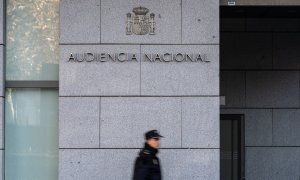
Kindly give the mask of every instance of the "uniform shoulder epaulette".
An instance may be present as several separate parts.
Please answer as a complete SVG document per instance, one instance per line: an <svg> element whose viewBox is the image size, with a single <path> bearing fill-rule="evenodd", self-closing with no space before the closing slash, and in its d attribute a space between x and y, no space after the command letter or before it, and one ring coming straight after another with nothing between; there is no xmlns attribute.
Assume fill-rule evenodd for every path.
<svg viewBox="0 0 300 180"><path fill-rule="evenodd" d="M141 156L145 156L150 155L150 151L145 149L143 150L142 150L140 154Z"/></svg>

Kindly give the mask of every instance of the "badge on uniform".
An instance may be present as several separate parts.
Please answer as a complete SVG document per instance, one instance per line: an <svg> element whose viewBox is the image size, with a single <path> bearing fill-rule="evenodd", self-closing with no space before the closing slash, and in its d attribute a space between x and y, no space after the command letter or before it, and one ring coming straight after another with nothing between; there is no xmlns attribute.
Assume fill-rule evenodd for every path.
<svg viewBox="0 0 300 180"><path fill-rule="evenodd" d="M153 164L154 164L158 165L158 161L155 159L153 159Z"/></svg>

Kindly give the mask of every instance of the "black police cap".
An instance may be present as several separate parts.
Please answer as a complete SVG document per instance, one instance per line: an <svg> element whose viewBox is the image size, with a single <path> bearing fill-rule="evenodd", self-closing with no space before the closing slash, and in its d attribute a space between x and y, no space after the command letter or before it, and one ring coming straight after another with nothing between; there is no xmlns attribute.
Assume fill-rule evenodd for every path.
<svg viewBox="0 0 300 180"><path fill-rule="evenodd" d="M156 130L151 130L145 133L145 139L147 140L153 138L159 138L164 136L160 135L158 131Z"/></svg>

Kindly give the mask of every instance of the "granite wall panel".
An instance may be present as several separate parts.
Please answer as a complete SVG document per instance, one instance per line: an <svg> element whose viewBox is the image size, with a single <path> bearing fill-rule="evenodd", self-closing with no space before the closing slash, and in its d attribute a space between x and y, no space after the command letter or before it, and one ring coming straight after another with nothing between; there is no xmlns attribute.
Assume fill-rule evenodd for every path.
<svg viewBox="0 0 300 180"><path fill-rule="evenodd" d="M161 146L165 148L181 148L181 99L178 97L108 97L104 98L101 98L101 123L100 148L138 148L144 145L144 133L149 130L156 129L160 131L163 136Z"/></svg>
<svg viewBox="0 0 300 180"><path fill-rule="evenodd" d="M141 50L142 54L141 73L141 95L163 96L208 95L219 95L219 46L214 46L210 45L206 46L196 45L143 45ZM145 54L150 55L154 53L165 54L166 53L173 54L173 61L175 55L180 52L185 54L189 54L195 58L200 54L203 61L192 62L186 57L184 61L182 56L178 55L178 60L183 60L180 62L175 61L165 62L161 62L157 59L154 63L145 58ZM167 55L165 59L170 60L170 55ZM155 57L155 54L151 58ZM209 62L203 62L205 61L211 61Z"/></svg>
<svg viewBox="0 0 300 180"><path fill-rule="evenodd" d="M299 107L299 72L293 71L256 71L258 72L252 71L254 72L246 72L246 107L252 107L250 108L256 107L265 108L272 107L276 108Z"/></svg>
<svg viewBox="0 0 300 180"><path fill-rule="evenodd" d="M272 34L268 33L258 32L222 32L221 35L221 62L220 60L221 65L221 69L228 69L230 70L235 69L239 69L239 70L243 69L247 70L252 69L256 70L257 69L272 69Z"/></svg>
<svg viewBox="0 0 300 180"><path fill-rule="evenodd" d="M300 69L300 46L298 42L300 41L300 34L298 33L274 33L273 56L273 68L276 69L295 70Z"/></svg>
<svg viewBox="0 0 300 180"><path fill-rule="evenodd" d="M99 136L100 124L99 120L100 102L100 97L60 97L59 100L59 148L99 148Z"/></svg>
<svg viewBox="0 0 300 180"><path fill-rule="evenodd" d="M181 1L179 0L154 0L150 1L146 0L101 0L101 43L122 43L129 44L127 43L152 44L179 44L181 41ZM150 17L150 13L154 13L155 29L155 35L146 34L144 35L137 35L133 33L130 35L126 35L126 25L127 13L131 13L132 19L134 15L133 8L141 6L148 9L147 17ZM144 14L147 11L143 11Z"/></svg>
<svg viewBox="0 0 300 180"><path fill-rule="evenodd" d="M186 97L182 99L182 147L187 148L220 148L220 137L219 129L220 125L219 110L220 107L219 102L219 97Z"/></svg>
<svg viewBox="0 0 300 180"><path fill-rule="evenodd" d="M134 161L138 151L137 149L66 149L62 149L60 152L59 179L64 180L95 180L99 179L114 180L130 180L132 177ZM163 179L170 180L180 180L184 179L189 180L197 180L202 179L219 180L219 149L162 149L158 155L159 156L163 174Z"/></svg>
<svg viewBox="0 0 300 180"><path fill-rule="evenodd" d="M273 115L273 126L274 124L273 131L273 145L276 146L300 146L300 142L298 140L300 135L299 131L300 123L299 119L300 115L300 109L275 109Z"/></svg>
<svg viewBox="0 0 300 180"><path fill-rule="evenodd" d="M100 0L61 0L60 3L60 43L65 44L91 43L100 43Z"/></svg>
<svg viewBox="0 0 300 180"><path fill-rule="evenodd" d="M61 54L59 74L60 90L60 96L109 96L132 95L140 95L140 63L139 59L140 54L140 50L139 46L129 45L70 45L68 46L61 46ZM106 53L105 58L106 56L105 62L95 61L96 57L92 62L87 62L93 58L79 62L77 61L69 60L71 53L75 56L78 54L78 60L82 61L82 53ZM131 55L136 53L136 60L121 62L117 60L120 53L127 53ZM115 58L116 62L110 59L112 58L108 58L108 53ZM128 59L123 54L120 58L122 61ZM117 58L115 55L117 52Z"/></svg>
<svg viewBox="0 0 300 180"><path fill-rule="evenodd" d="M286 179L297 180L299 176L299 167L300 169L299 160L300 162L299 156L299 152L300 152L298 147L246 147L246 179L264 180L269 179L279 180Z"/></svg>
<svg viewBox="0 0 300 180"><path fill-rule="evenodd" d="M219 44L219 0L203 0L199 1L189 0L182 0L182 44Z"/></svg>

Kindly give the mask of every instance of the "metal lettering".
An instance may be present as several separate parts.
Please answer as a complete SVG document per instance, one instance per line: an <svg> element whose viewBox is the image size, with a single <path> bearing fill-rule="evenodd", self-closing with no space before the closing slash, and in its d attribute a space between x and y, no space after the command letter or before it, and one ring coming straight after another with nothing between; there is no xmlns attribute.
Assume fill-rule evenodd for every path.
<svg viewBox="0 0 300 180"><path fill-rule="evenodd" d="M189 61L195 62L193 56L194 55L187 54L186 57L186 61L191 60Z"/></svg>
<svg viewBox="0 0 300 180"><path fill-rule="evenodd" d="M211 61L207 60L206 55L205 53L203 56L203 62L209 62Z"/></svg>
<svg viewBox="0 0 300 180"><path fill-rule="evenodd" d="M160 55L159 54L155 54L154 60L156 61L157 60L162 61Z"/></svg>
<svg viewBox="0 0 300 180"><path fill-rule="evenodd" d="M116 61L116 55L115 53L113 57L111 54L107 53L108 59L114 61Z"/></svg>
<svg viewBox="0 0 300 180"><path fill-rule="evenodd" d="M147 60L152 62L152 54L145 54L145 55L144 61L148 61Z"/></svg>
<svg viewBox="0 0 300 180"><path fill-rule="evenodd" d="M85 60L88 62L90 62L94 60L94 54L92 53L85 53Z"/></svg>
<svg viewBox="0 0 300 180"><path fill-rule="evenodd" d="M177 53L174 57L175 61L180 62L184 61L185 59L185 55L184 55L181 53ZM178 56L181 56L183 58L180 60L178 60Z"/></svg>
<svg viewBox="0 0 300 180"><path fill-rule="evenodd" d="M138 62L136 55L137 54L132 54L131 61L133 61L133 60Z"/></svg>
<svg viewBox="0 0 300 180"><path fill-rule="evenodd" d="M71 53L68 61L72 61L70 60L75 61L75 59L72 53Z"/></svg>
<svg viewBox="0 0 300 180"><path fill-rule="evenodd" d="M196 60L196 61L209 62L211 61L205 60L205 58L202 58L201 54L198 54ZM204 57L205 57L205 56L204 55Z"/></svg>
<svg viewBox="0 0 300 180"><path fill-rule="evenodd" d="M128 57L126 53L119 53L117 56L117 60L121 62L123 62L129 59L128 58ZM126 56L125 57L124 59L119 58L122 56Z"/></svg>
<svg viewBox="0 0 300 180"><path fill-rule="evenodd" d="M137 54L133 53L102 53L92 53L88 52L90 53L70 53L70 55L68 59L68 62L84 62L82 61L90 62L94 61L101 62L106 62L111 61L115 62L120 61L118 62L133 61L138 62L139 60ZM171 61L178 62L209 62L211 61L207 60L206 54L202 54L198 53L197 54L177 53L175 54L167 52L168 53L164 53L158 54L160 53L150 54L144 54L144 61L155 62L155 61L166 62L173 62Z"/></svg>
<svg viewBox="0 0 300 180"><path fill-rule="evenodd" d="M76 61L80 62L84 61L84 54L75 54L75 57Z"/></svg>
<svg viewBox="0 0 300 180"><path fill-rule="evenodd" d="M165 55L164 53L162 57L163 61L168 62L172 61L172 57L173 55L169 53L165 53ZM167 61L166 56L169 56L169 58Z"/></svg>
<svg viewBox="0 0 300 180"><path fill-rule="evenodd" d="M106 54L105 53L101 53L100 56L100 60L101 62L105 62L106 60Z"/></svg>

